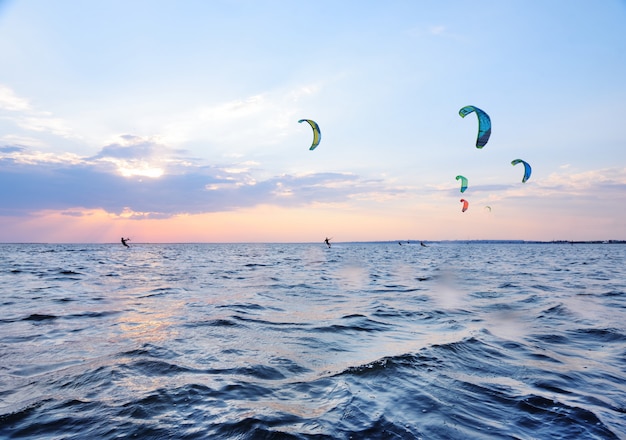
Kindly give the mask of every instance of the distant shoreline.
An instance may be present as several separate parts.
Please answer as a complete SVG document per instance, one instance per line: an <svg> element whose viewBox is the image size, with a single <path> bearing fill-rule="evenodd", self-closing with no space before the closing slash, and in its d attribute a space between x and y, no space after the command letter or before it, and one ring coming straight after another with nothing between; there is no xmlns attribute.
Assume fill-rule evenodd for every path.
<svg viewBox="0 0 626 440"><path fill-rule="evenodd" d="M388 240L366 241L337 241L333 244L418 244L421 242L428 244L440 243L438 244L626 244L626 240L553 240L549 241L535 240L482 240L478 239L458 240L410 240ZM315 244L318 242L137 242L133 245L159 245L192 244L228 245L277 244L290 245ZM2 242L0 245L118 245L120 244L116 242L95 243L83 242L65 243L43 242Z"/></svg>
<svg viewBox="0 0 626 440"><path fill-rule="evenodd" d="M475 240L469 239L467 240L407 240L375 241L353 242L343 242L346 243L381 243L419 244L420 242L429 243L471 244L626 244L626 240L554 240L550 241L534 240L483 240L477 239Z"/></svg>
<svg viewBox="0 0 626 440"><path fill-rule="evenodd" d="M532 240L440 240L439 242L474 243L497 244L568 244L626 244L626 240L554 240L550 241Z"/></svg>

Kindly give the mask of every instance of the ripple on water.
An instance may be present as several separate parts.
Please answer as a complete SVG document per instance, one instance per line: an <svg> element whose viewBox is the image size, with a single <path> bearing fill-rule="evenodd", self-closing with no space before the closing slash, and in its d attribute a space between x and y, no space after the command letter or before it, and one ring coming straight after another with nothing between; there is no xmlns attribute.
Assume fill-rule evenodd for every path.
<svg viewBox="0 0 626 440"><path fill-rule="evenodd" d="M339 244L329 249L322 244L136 245L129 251L113 245L0 245L0 360L0 438L112 438L337 439L362 438L434 439L471 438L623 438L626 427L626 331L623 324L626 307L626 247L519 244L512 245L435 243L427 248L393 244Z"/></svg>

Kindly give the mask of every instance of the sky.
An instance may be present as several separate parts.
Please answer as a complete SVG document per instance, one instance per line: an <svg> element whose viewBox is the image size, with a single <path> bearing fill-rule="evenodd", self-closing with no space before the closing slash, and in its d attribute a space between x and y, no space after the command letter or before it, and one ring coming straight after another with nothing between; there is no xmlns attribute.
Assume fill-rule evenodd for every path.
<svg viewBox="0 0 626 440"><path fill-rule="evenodd" d="M347 1L324 0L312 3L265 0L111 0L96 2L73 0L0 0L0 242L107 243L129 236L133 242L321 242L326 236L338 241L505 239L526 240L593 240L626 239L626 18L626 0L553 0ZM492 134L485 148L475 148L478 124L475 114L460 118L459 108L473 104L491 115ZM321 144L311 152L312 129L299 119L315 119L322 130ZM522 183L523 166L510 163L521 158L533 167L529 181ZM468 189L461 194L457 174L468 178ZM461 199L470 203L463 213Z"/></svg>

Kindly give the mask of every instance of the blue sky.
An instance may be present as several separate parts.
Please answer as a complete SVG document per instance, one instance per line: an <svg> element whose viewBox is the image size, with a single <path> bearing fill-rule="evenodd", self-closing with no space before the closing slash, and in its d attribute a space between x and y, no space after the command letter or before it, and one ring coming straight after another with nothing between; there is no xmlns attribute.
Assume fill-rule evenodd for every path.
<svg viewBox="0 0 626 440"><path fill-rule="evenodd" d="M144 241L309 241L328 234L346 240L505 238L534 239L626 239L626 133L622 109L626 96L626 1L461 1L317 2L313 5L282 1L0 1L0 241L108 241L127 231ZM458 109L473 104L491 114L493 136L483 149L475 149L476 117L460 118ZM321 126L322 143L310 152L311 130L297 120L311 117ZM509 163L519 157L534 166L531 179L522 185L522 169ZM470 188L461 195L455 175L468 176ZM198 223L220 224L219 234L199 229ZM461 214L459 198L470 200L470 209ZM268 226L279 219L285 221L279 232Z"/></svg>

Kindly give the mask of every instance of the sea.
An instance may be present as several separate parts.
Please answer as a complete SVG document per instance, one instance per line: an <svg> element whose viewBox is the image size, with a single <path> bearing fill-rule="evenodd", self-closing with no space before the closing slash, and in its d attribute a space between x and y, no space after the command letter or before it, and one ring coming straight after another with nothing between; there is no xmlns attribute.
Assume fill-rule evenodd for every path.
<svg viewBox="0 0 626 440"><path fill-rule="evenodd" d="M626 439L626 245L601 243L524 243L434 242L365 243L239 244L132 244L128 249L119 244L0 244L0 439L606 439Z"/></svg>

